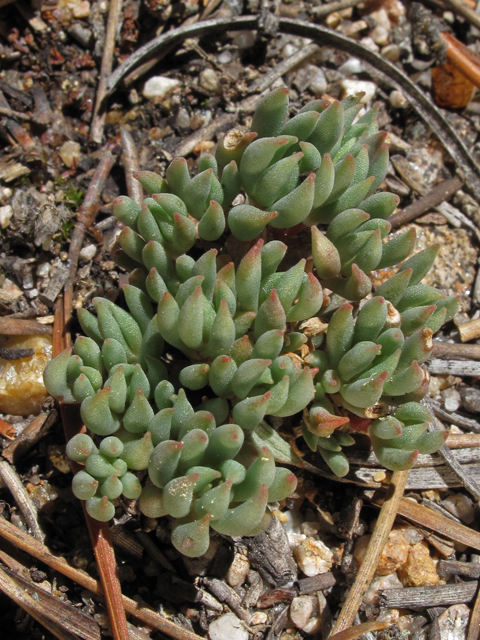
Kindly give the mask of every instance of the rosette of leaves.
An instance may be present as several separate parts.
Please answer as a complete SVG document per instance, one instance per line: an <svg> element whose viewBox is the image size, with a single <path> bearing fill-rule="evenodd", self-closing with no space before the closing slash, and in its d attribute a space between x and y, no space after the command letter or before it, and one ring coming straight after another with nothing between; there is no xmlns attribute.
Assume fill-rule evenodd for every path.
<svg viewBox="0 0 480 640"><path fill-rule="evenodd" d="M353 443L353 439L346 434L335 430L346 425L350 419L335 414L332 402L359 417L372 419L379 415L388 414L390 407L400 407L392 414L397 420L377 420L371 430L373 448L382 464L393 470L409 468L415 461L417 452L425 453L437 450L445 442L446 432L424 434L427 420L422 419L423 431L412 429L409 438L399 438L393 447L382 442L386 440L402 435L402 431L383 431L377 427L385 422L396 425L397 430L402 427L398 422L402 407L419 402L428 392L429 377L427 371L421 366L427 359L433 347L432 335L459 310L457 297L448 297L436 288L420 283L432 265L439 247L433 246L420 252L404 263L399 271L382 284L355 315L352 304L344 304L332 314L328 327L325 351L314 351L304 360L319 369L315 377L315 400L303 422L302 429L309 447L320 452L323 458L337 475L345 475L348 471L348 462L341 448ZM385 454L384 447L394 450ZM415 432L418 436L418 448L414 436Z"/></svg>
<svg viewBox="0 0 480 640"><path fill-rule="evenodd" d="M371 206L370 196L376 191L385 177L388 165L388 147L385 133L378 133L376 106L355 121L362 107L360 101L364 94L360 93L341 101L316 100L307 104L292 118L287 120L288 108L288 91L281 88L272 92L262 100L254 116L251 127L253 133L242 135L236 131L230 132L218 146L216 154L218 166L222 171L221 184L230 184L233 175L248 197L248 204L235 206L228 212L228 225L234 236L242 240L254 239L265 225L285 229L303 222L308 225L330 223L340 212L356 207ZM396 197L389 193L389 200ZM385 217L389 214L384 206Z"/></svg>
<svg viewBox="0 0 480 640"><path fill-rule="evenodd" d="M247 253L237 268L230 261L218 270L217 251L211 248L196 261L184 255L174 263L158 243L149 242L142 251L143 264L150 270L144 282L138 282L147 293L135 288L136 295L147 303L146 294L157 303L157 328L163 339L194 362L180 371L180 382L186 388L197 391L208 385L218 397L231 398L235 403L232 418L245 429L254 429L266 415L287 416L302 410L313 397L312 370L301 365L300 359L292 359L285 354L298 350L308 339L301 332L288 330L298 322L313 317L323 304L323 291L318 279L305 271L306 260L302 260L287 271L278 273L277 268L285 255L286 245L276 240L265 244L260 239Z"/></svg>
<svg viewBox="0 0 480 640"><path fill-rule="evenodd" d="M140 498L140 509L149 517L172 516L175 520L172 532L172 542L182 553L193 557L203 554L208 549L210 528L227 535L254 535L268 525L267 503L280 501L294 491L297 477L287 469L276 466L275 461L295 462L289 447L267 424L259 425L245 443L245 430L237 424L225 423L230 413L229 401L221 397L213 398L194 409L182 388L177 392L167 379L148 378L140 363L132 364L123 350L123 362L118 362L120 349L114 338L105 338L101 350L93 338L79 337L73 350L67 349L49 363L44 375L49 391L65 402L82 399L78 389L87 389L80 406L82 419L94 438L80 433L67 443L67 456L85 467L74 476L72 487L75 495L86 502L87 511L95 519L106 521L114 517L114 501L122 495L128 499ZM134 472L147 470L151 483L143 489ZM94 378L88 367L97 371L98 377L88 386L82 378ZM107 301L95 301L97 312ZM111 333L100 321L102 335ZM141 347L134 356L140 358Z"/></svg>
<svg viewBox="0 0 480 640"><path fill-rule="evenodd" d="M398 203L397 195L375 192L388 170L386 135L378 132L375 107L359 119L361 94L339 102L312 101L288 121L288 93L281 88L265 97L254 116L251 132L230 131L212 154L200 157L197 175L191 176L184 158L173 159L164 178L146 170L137 175L148 195L140 207L126 196L115 199L113 212L124 225L114 259L131 273L123 290L128 311L101 297L93 301L96 314L81 309L78 319L86 336L78 338L73 349L62 353L46 368L45 381L50 393L65 402L81 402L81 415L93 437L80 435L69 444L69 456L86 466L74 479L74 490L95 518L106 520L112 517L116 497L137 498L141 490L135 472L148 470L150 481L140 495L140 507L147 516L171 515L175 520L172 542L184 553L195 557L206 550L209 528L230 535L252 535L266 525L266 504L286 497L295 487L295 476L274 463L299 463L289 446L265 420L267 416L286 417L304 411L303 434L310 449L318 450L336 474L345 475L349 466L341 448L354 442L346 431L352 414L371 420L370 437L380 462L392 470L412 465L417 451L432 451L442 445L444 436L426 432L427 417L419 402L426 392L429 378L422 366L431 351L432 334L457 311L457 300L421 282L433 263L438 247L430 247L404 262L416 244L413 230L386 240L392 226L387 220ZM281 241L256 240L300 224L311 226L312 242L303 259L287 270L281 267L288 246ZM240 241L256 241L236 267L224 247L228 230ZM373 292L370 272L402 263L397 273ZM328 322L327 341L310 329L320 319ZM200 391L206 401L194 408L190 401ZM337 296L325 295L322 285Z"/></svg>

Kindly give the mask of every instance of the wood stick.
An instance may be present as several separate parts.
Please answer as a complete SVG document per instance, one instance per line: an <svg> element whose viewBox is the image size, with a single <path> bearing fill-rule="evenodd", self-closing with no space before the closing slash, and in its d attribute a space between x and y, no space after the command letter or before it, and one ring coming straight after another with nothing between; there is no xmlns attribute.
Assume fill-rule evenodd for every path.
<svg viewBox="0 0 480 640"><path fill-rule="evenodd" d="M460 337L462 342L466 342L480 338L480 319L477 319L464 323L458 327Z"/></svg>
<svg viewBox="0 0 480 640"><path fill-rule="evenodd" d="M105 42L100 71L95 105L92 117L90 132L90 140L97 144L101 144L103 137L103 133L105 117L105 111L103 103L106 93L108 80L112 72L113 62L113 57L118 25L122 7L122 0L110 0L110 5L106 30Z"/></svg>
<svg viewBox="0 0 480 640"><path fill-rule="evenodd" d="M432 355L438 358L453 359L461 359L480 360L480 345L474 344L454 344L435 340L433 343L433 348Z"/></svg>
<svg viewBox="0 0 480 640"><path fill-rule="evenodd" d="M479 503L480 499L480 488L476 482L463 468L445 443L439 450L438 453L445 461L449 467L462 482L464 486ZM430 423L428 429L429 432L440 431L440 423L437 418L434 417Z"/></svg>
<svg viewBox="0 0 480 640"><path fill-rule="evenodd" d="M60 623L50 620L44 611L42 605L24 591L0 568L0 590L6 594L10 599L23 609L49 631L60 640L78 640L78 636L71 633L63 629Z"/></svg>
<svg viewBox="0 0 480 640"><path fill-rule="evenodd" d="M428 400L428 404L431 408L437 417L451 424L467 429L476 433L480 433L480 423L470 418L454 412L451 413L444 410L439 403L430 398Z"/></svg>
<svg viewBox="0 0 480 640"><path fill-rule="evenodd" d="M452 375L462 377L476 377L480 376L480 362L469 360L443 360L436 358L434 358L427 363L427 368L430 373L436 375Z"/></svg>
<svg viewBox="0 0 480 640"><path fill-rule="evenodd" d="M468 603L473 599L476 593L478 584L475 580L461 583L433 586L405 588L401 589L387 589L383 590L381 598L381 604L388 608L424 608L426 603L430 606L448 606L461 603Z"/></svg>
<svg viewBox="0 0 480 640"><path fill-rule="evenodd" d="M0 335L21 335L52 334L52 327L38 322L34 320L12 318L10 317L2 317L0 320Z"/></svg>
<svg viewBox="0 0 480 640"><path fill-rule="evenodd" d="M470 618L468 632L467 636L467 640L477 640L479 636L480 628L480 591L476 596L475 602Z"/></svg>
<svg viewBox="0 0 480 640"><path fill-rule="evenodd" d="M480 578L480 564L471 562L464 562L448 560L440 560L438 564L437 571L441 576L447 579L453 575L458 575L467 576L470 578L476 579Z"/></svg>
<svg viewBox="0 0 480 640"><path fill-rule="evenodd" d="M386 498L383 504L362 563L331 634L336 634L352 626L360 604L373 578L395 519L408 477L410 471L394 471Z"/></svg>
<svg viewBox="0 0 480 640"><path fill-rule="evenodd" d="M447 439L446 444L450 449L458 449L480 447L480 434L450 434Z"/></svg>
<svg viewBox="0 0 480 640"><path fill-rule="evenodd" d="M90 591L95 595L103 598L104 594L100 582L92 578L84 572L73 567L62 557L52 554L48 548L0 516L0 536L16 547L27 553ZM178 626L165 617L159 615L145 603L138 603L123 595L122 601L126 611L149 626L177 640L204 640L199 636Z"/></svg>
<svg viewBox="0 0 480 640"><path fill-rule="evenodd" d="M13 465L30 450L45 435L46 435L58 417L57 410L52 410L48 415L42 412L28 425L20 435L16 438L3 450L2 454L5 459Z"/></svg>
<svg viewBox="0 0 480 640"><path fill-rule="evenodd" d="M463 185L462 180L456 177L446 180L435 187L427 194L402 210L390 216L387 220L392 224L392 228L396 228L410 222L453 196Z"/></svg>
<svg viewBox="0 0 480 640"><path fill-rule="evenodd" d="M137 150L131 133L125 127L121 127L120 132L122 148L122 162L124 169L128 195L135 203L142 207L143 199L143 189L141 183L133 177L139 170L139 163Z"/></svg>
<svg viewBox="0 0 480 640"><path fill-rule="evenodd" d="M478 550L480 550L480 533L462 524L460 524L421 505L410 499L403 498L400 502L398 510L398 514L415 523L434 531L447 538ZM378 501L372 503L378 506Z"/></svg>
<svg viewBox="0 0 480 640"><path fill-rule="evenodd" d="M7 117L14 118L25 121L30 121L31 117L26 114L13 110L12 109L0 106L0 115L7 116Z"/></svg>
<svg viewBox="0 0 480 640"><path fill-rule="evenodd" d="M19 574L14 570L4 570L7 575L27 594L33 597L40 605L43 612L47 619L59 624L64 631L84 640L102 640L100 629L98 624L93 618L82 612L72 605L61 600L56 596L37 585L32 583L28 578ZM6 564L9 560L8 555L2 552L2 561Z"/></svg>
<svg viewBox="0 0 480 640"><path fill-rule="evenodd" d="M453 65L456 69L476 87L480 89L480 68L477 63L472 61L470 56L466 54L463 49L464 45L450 34L447 32L439 34L443 41L447 43L448 47L446 51L446 56L449 63Z"/></svg>
<svg viewBox="0 0 480 640"><path fill-rule="evenodd" d="M27 525L36 539L43 543L45 536L39 525L37 511L28 493L15 470L7 461L0 461L0 476L6 484L26 521Z"/></svg>
<svg viewBox="0 0 480 640"><path fill-rule="evenodd" d="M92 224L98 211L100 198L102 192L107 178L116 160L110 151L110 145L107 145L105 153L99 163L89 185L84 201L79 209L77 216L77 220L72 234L69 251L69 259L70 263L68 280L65 285L63 319L62 327L64 331L65 348L69 347L71 341L68 326L71 318L73 299L73 288L76 276L80 250L82 246L86 231Z"/></svg>

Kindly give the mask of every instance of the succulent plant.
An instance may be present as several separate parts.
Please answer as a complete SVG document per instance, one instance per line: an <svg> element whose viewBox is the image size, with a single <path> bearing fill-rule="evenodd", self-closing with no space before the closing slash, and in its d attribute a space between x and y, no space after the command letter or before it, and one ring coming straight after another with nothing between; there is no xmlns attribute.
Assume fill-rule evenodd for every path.
<svg viewBox="0 0 480 640"><path fill-rule="evenodd" d="M113 212L124 226L113 258L131 274L123 292L127 310L102 297L93 299L94 313L80 309L78 319L85 334L47 366L44 380L50 393L64 402L77 402L90 435L78 434L67 445L67 455L85 467L74 476L73 489L95 519L110 520L116 498L139 499L139 508L147 517L173 517L172 542L182 553L194 557L207 551L210 528L225 535L255 535L269 524L267 505L283 500L295 490L296 478L283 464L300 464L299 457L267 421L303 413L302 433L309 448L319 453L337 476L348 473L348 461L341 448L352 444L353 415L366 418L373 447L381 463L391 470L410 468L418 454L436 451L445 441L445 432L426 432L431 415L420 402L428 389L428 374L422 366L432 349L432 335L458 311L457 299L421 282L436 258L438 245L411 256L416 241L412 229L387 240L392 227L387 219L398 203L397 195L376 192L389 166L386 134L378 132L375 107L359 118L361 94L339 101L313 100L288 121L288 91L278 88L263 99L254 115L250 132L231 130L217 146L216 154L200 157L197 174L191 178L185 158L174 158L163 177L145 170L136 176L148 194L141 207L127 197L116 198ZM288 245L276 238L290 228L311 228L311 245L297 264L283 269ZM400 264L398 271L373 291L370 272ZM245 250L237 264L228 256L228 231ZM142 489L137 474L147 470L149 481Z"/></svg>

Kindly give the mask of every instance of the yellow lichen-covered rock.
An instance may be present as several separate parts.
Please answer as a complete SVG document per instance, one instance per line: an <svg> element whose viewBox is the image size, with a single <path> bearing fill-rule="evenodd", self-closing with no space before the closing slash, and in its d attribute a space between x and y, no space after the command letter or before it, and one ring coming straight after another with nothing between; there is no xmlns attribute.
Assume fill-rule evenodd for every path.
<svg viewBox="0 0 480 640"><path fill-rule="evenodd" d="M52 355L52 338L48 335L35 335L31 336L10 336L2 340L0 347L11 349L34 349L34 355L17 360L6 360L0 357L0 412L8 414L26 416L39 413L42 404L49 395L44 385L43 378L43 372Z"/></svg>
<svg viewBox="0 0 480 640"><path fill-rule="evenodd" d="M437 573L435 563L430 554L427 542L423 541L411 546L406 563L398 572L398 576L404 585L413 587L432 586L439 584L440 578Z"/></svg>

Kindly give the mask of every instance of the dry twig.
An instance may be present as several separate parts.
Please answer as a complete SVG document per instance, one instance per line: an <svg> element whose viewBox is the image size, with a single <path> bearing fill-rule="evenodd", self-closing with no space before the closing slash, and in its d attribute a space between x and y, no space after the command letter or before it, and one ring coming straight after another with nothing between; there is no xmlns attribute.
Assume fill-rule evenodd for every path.
<svg viewBox="0 0 480 640"><path fill-rule="evenodd" d="M414 202L402 210L390 216L387 220L392 224L392 228L396 228L400 226L408 223L422 215L452 197L463 185L462 181L458 177L454 177L446 180L435 187L427 194Z"/></svg>
<svg viewBox="0 0 480 640"><path fill-rule="evenodd" d="M69 251L69 275L65 287L63 315L63 322L60 326L64 332L65 349L70 346L70 337L68 325L70 321L73 301L73 287L76 275L80 251L82 246L86 231L93 222L99 208L99 200L107 178L116 160L115 156L110 151L110 145L106 145L106 153L102 157L92 178L83 203L79 209L77 215L77 220L72 234Z"/></svg>
<svg viewBox="0 0 480 640"><path fill-rule="evenodd" d="M56 421L57 417L57 410L52 410L48 415L42 412L32 420L28 426L7 446L3 449L2 456L12 464L16 463L24 455L45 435Z"/></svg>
<svg viewBox="0 0 480 640"><path fill-rule="evenodd" d="M431 530L449 539L463 544L470 547L480 550L480 533L462 524L457 523L454 521L421 505L410 499L403 498L400 502L398 509L398 514L415 523L421 526ZM378 507L381 501L374 500L373 503Z"/></svg>
<svg viewBox="0 0 480 640"><path fill-rule="evenodd" d="M467 637L467 640L477 640L479 636L480 630L480 591L477 595L473 609L471 613Z"/></svg>
<svg viewBox="0 0 480 640"><path fill-rule="evenodd" d="M480 360L480 345L474 344L467 344L449 343L436 340L433 343L433 356L438 358L453 359L463 359Z"/></svg>
<svg viewBox="0 0 480 640"><path fill-rule="evenodd" d="M354 583L351 588L331 634L336 635L352 626L360 604L370 584L376 570L395 519L408 477L410 471L394 471L386 498L383 504L363 560Z"/></svg>
<svg viewBox="0 0 480 640"><path fill-rule="evenodd" d="M450 450L446 443L444 444L437 453L444 459L447 465L455 474L459 478L463 485L471 494L479 503L480 499L480 488L473 478L463 470L461 465ZM439 429L437 423L437 419L433 417L433 421L429 425L428 430L431 432Z"/></svg>
<svg viewBox="0 0 480 640"><path fill-rule="evenodd" d="M25 121L30 121L31 117L26 114L1 106L0 107L0 115L6 116L10 118L14 118Z"/></svg>
<svg viewBox="0 0 480 640"><path fill-rule="evenodd" d="M440 606L449 606L461 603L467 603L471 601L475 595L477 588L477 581L471 581L454 584L394 589L384 589L381 600L382 604L388 608L424 608L427 602L429 607Z"/></svg>
<svg viewBox="0 0 480 640"><path fill-rule="evenodd" d="M71 633L62 627L62 623L50 619L46 614L41 604L35 599L29 595L21 588L17 585L15 581L0 568L0 590L8 596L14 602L25 610L30 615L60 640L78 640L78 636Z"/></svg>
<svg viewBox="0 0 480 640"><path fill-rule="evenodd" d="M110 5L106 30L105 42L100 71L95 104L92 119L90 131L90 140L98 144L102 143L105 114L103 102L106 95L107 83L112 71L114 50L116 37L122 6L122 0L111 0Z"/></svg>
<svg viewBox="0 0 480 640"><path fill-rule="evenodd" d="M45 536L39 525L37 511L28 493L14 468L6 461L0 461L0 476L6 484L26 521L27 525L36 539L43 543Z"/></svg>
<svg viewBox="0 0 480 640"><path fill-rule="evenodd" d="M62 574L96 595L103 598L103 590L99 582L84 572L77 569L68 564L64 558L52 554L46 546L40 543L30 536L0 516L0 537ZM200 636L179 627L169 620L158 614L145 603L138 603L122 595L122 601L126 611L149 626L177 640L203 640Z"/></svg>
<svg viewBox="0 0 480 640"><path fill-rule="evenodd" d="M122 162L124 169L128 195L135 203L142 207L143 199L143 188L139 181L135 179L134 175L139 172L139 164L138 155L132 135L125 127L121 127L120 132L122 148Z"/></svg>

